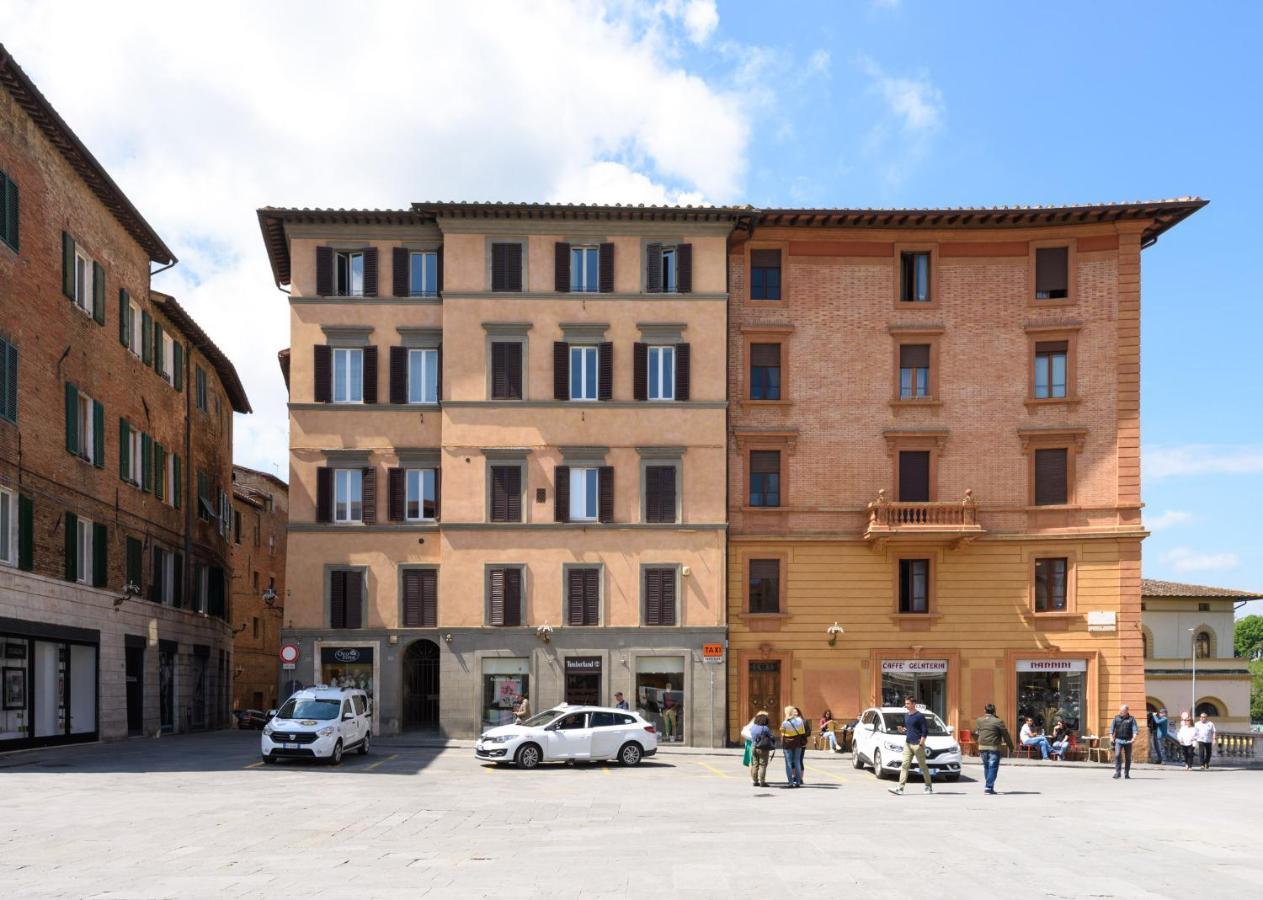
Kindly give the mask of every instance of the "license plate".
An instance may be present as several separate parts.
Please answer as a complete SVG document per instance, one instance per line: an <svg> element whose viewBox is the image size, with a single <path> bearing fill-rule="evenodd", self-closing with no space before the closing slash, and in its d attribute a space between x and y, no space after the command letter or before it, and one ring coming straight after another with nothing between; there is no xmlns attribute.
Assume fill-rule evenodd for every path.
<svg viewBox="0 0 1263 900"><path fill-rule="evenodd" d="M296 750L300 748L300 744L296 743L283 743L283 749L292 750Z"/></svg>

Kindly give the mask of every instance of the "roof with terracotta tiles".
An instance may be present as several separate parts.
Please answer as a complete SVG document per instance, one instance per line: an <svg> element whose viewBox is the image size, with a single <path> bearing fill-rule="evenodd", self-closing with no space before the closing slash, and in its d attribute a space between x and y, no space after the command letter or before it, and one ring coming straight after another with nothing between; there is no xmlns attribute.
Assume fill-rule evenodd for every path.
<svg viewBox="0 0 1263 900"><path fill-rule="evenodd" d="M1263 594L1245 591L1151 579L1142 579L1141 594L1143 598L1214 598L1243 600L1248 599L1263 599Z"/></svg>

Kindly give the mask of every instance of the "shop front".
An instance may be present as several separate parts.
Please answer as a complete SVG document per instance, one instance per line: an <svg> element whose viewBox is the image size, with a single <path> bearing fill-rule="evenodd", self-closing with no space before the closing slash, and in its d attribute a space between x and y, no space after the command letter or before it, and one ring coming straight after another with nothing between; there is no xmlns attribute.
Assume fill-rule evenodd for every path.
<svg viewBox="0 0 1263 900"><path fill-rule="evenodd" d="M882 659L881 664L881 683L880 687L881 705L885 707L900 707L910 697L919 705L946 719L948 715L947 696L948 661L944 659Z"/></svg>
<svg viewBox="0 0 1263 900"><path fill-rule="evenodd" d="M530 660L526 657L483 657L482 662L482 705L481 726L483 730L515 722L513 709L521 697L530 697Z"/></svg>
<svg viewBox="0 0 1263 900"><path fill-rule="evenodd" d="M602 656L565 656L564 661L565 680L564 693L564 702L571 705L588 705L597 706L604 705L602 686Z"/></svg>
<svg viewBox="0 0 1263 900"><path fill-rule="evenodd" d="M638 656L636 660L635 683L635 706L644 718L655 725L661 740L665 742L687 742L692 739L691 724L685 719L688 706L685 690L685 670L686 658L682 656Z"/></svg>
<svg viewBox="0 0 1263 900"><path fill-rule="evenodd" d="M98 674L99 634L94 631L16 622L0 634L0 750L97 740L98 735Z"/></svg>
<svg viewBox="0 0 1263 900"><path fill-rule="evenodd" d="M343 644L324 643L318 642L314 645L317 668L315 675L316 683L332 687L360 689L368 694L370 713L374 720L373 734L381 733L376 725L377 713L375 702L375 688L379 680L376 642L347 643Z"/></svg>
<svg viewBox="0 0 1263 900"><path fill-rule="evenodd" d="M1035 720L1036 724L1049 732L1059 718L1073 731L1080 732L1087 724L1084 719L1087 695L1088 660L1080 658L1051 658L1047 659L1016 659L1015 664L1016 687L1015 691L1017 720L1019 724L1029 717Z"/></svg>

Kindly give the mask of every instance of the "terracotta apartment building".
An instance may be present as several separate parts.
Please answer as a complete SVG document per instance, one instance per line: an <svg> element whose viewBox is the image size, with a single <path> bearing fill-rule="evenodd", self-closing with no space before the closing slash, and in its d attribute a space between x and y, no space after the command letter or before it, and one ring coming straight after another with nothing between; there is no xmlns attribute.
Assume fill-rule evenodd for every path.
<svg viewBox="0 0 1263 900"><path fill-rule="evenodd" d="M797 703L811 716L829 707L839 719L911 696L964 728L991 701L1008 720L1065 716L1078 733L1100 735L1121 702L1144 710L1145 676L1141 628L1139 390L1140 260L1142 249L1205 203L1200 199L1074 207L930 210L760 210L752 229L735 231L729 247L729 522L728 587L730 739L755 709Z"/></svg>
<svg viewBox="0 0 1263 900"><path fill-rule="evenodd" d="M150 265L173 266L173 254L2 46L0 48L0 366L0 749L220 727L227 718L231 635L227 621L228 533L232 412L251 409L232 365L174 298L150 290Z"/></svg>
<svg viewBox="0 0 1263 900"><path fill-rule="evenodd" d="M288 286L292 345L281 357L290 391L291 504L283 639L300 645L299 679L365 685L373 694L377 732L430 727L461 737L510 719L514 698L525 693L535 710L556 702L613 703L617 691L656 722L664 738L704 746L724 741L725 668L703 663L703 648L724 641L728 235L741 210L433 202L398 211L261 209L260 223L277 284Z"/></svg>

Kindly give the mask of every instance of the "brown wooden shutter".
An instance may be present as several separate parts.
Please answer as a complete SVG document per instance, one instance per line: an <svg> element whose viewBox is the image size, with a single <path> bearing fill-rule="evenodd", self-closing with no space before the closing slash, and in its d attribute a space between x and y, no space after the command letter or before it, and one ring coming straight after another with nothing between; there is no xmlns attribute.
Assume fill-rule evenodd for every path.
<svg viewBox="0 0 1263 900"><path fill-rule="evenodd" d="M423 618L422 607L422 572L418 570L404 570L403 575L403 627L420 627Z"/></svg>
<svg viewBox="0 0 1263 900"><path fill-rule="evenodd" d="M598 288L601 293L611 293L614 289L614 244L608 242L599 244L599 273Z"/></svg>
<svg viewBox="0 0 1263 900"><path fill-rule="evenodd" d="M392 249L392 294L397 297L405 297L410 295L410 253L406 248L396 247Z"/></svg>
<svg viewBox="0 0 1263 900"><path fill-rule="evenodd" d="M609 523L614 521L614 469L610 466L600 466L598 470L598 518L600 522Z"/></svg>
<svg viewBox="0 0 1263 900"><path fill-rule="evenodd" d="M1036 292L1053 296L1064 296L1068 290L1068 248L1064 247L1036 248Z"/></svg>
<svg viewBox="0 0 1263 900"><path fill-rule="evenodd" d="M361 468L362 478L361 482L362 500L362 523L367 524L375 524L377 519L376 486L376 469L371 467Z"/></svg>
<svg viewBox="0 0 1263 900"><path fill-rule="evenodd" d="M507 509L508 521L519 522L522 518L521 500L522 490L522 468L518 466L506 467Z"/></svg>
<svg viewBox="0 0 1263 900"><path fill-rule="evenodd" d="M555 242L555 291L560 292L568 292L570 288L570 244L563 242Z"/></svg>
<svg viewBox="0 0 1263 900"><path fill-rule="evenodd" d="M675 401L688 401L691 397L691 349L689 343L681 343L676 345L675 352Z"/></svg>
<svg viewBox="0 0 1263 900"><path fill-rule="evenodd" d="M492 260L491 265L491 290L496 291L506 291L507 251L507 245L499 243L493 243L491 247Z"/></svg>
<svg viewBox="0 0 1263 900"><path fill-rule="evenodd" d="M522 570L518 568L505 569L504 586L504 624L511 626L521 626L523 619L523 609Z"/></svg>
<svg viewBox="0 0 1263 900"><path fill-rule="evenodd" d="M435 496L434 505L435 513L434 517L436 521L441 519L441 498L442 468L437 466L434 470L434 480Z"/></svg>
<svg viewBox="0 0 1263 900"><path fill-rule="evenodd" d="M333 485L333 469L326 467L321 467L316 470L317 477L316 522L330 523L332 519Z"/></svg>
<svg viewBox="0 0 1263 900"><path fill-rule="evenodd" d="M316 402L331 402L332 386L332 366L331 347L327 345L315 345L313 370L314 376L313 394Z"/></svg>
<svg viewBox="0 0 1263 900"><path fill-rule="evenodd" d="M329 296L333 294L333 255L332 248L325 246L316 247L316 292L318 296Z"/></svg>
<svg viewBox="0 0 1263 900"><path fill-rule="evenodd" d="M444 287L444 250L441 245L436 252L436 290L441 293Z"/></svg>
<svg viewBox="0 0 1263 900"><path fill-rule="evenodd" d="M1041 354L1068 353L1068 341L1049 341L1047 342L1037 342L1035 348L1037 354Z"/></svg>
<svg viewBox="0 0 1263 900"><path fill-rule="evenodd" d="M570 496L570 468L566 466L557 466L555 470L554 505L555 521L561 522L569 521Z"/></svg>
<svg viewBox="0 0 1263 900"><path fill-rule="evenodd" d="M750 252L750 264L752 268L780 268L781 264L781 251L778 249L752 249Z"/></svg>
<svg viewBox="0 0 1263 900"><path fill-rule="evenodd" d="M357 571L348 571L345 578L346 588L346 627L357 629L363 627L364 612L363 607L363 576Z"/></svg>
<svg viewBox="0 0 1263 900"><path fill-rule="evenodd" d="M901 344L900 349L900 368L930 368L930 346L926 344Z"/></svg>
<svg viewBox="0 0 1263 900"><path fill-rule="evenodd" d="M492 375L492 399L511 399L508 383L508 348L513 345L501 342L493 342L491 349Z"/></svg>
<svg viewBox="0 0 1263 900"><path fill-rule="evenodd" d="M675 571L671 569L660 569L661 601L660 618L659 625L674 626L676 622L676 584Z"/></svg>
<svg viewBox="0 0 1263 900"><path fill-rule="evenodd" d="M437 570L427 569L416 573L420 576L421 588L421 627L432 628L437 627Z"/></svg>
<svg viewBox="0 0 1263 900"><path fill-rule="evenodd" d="M677 245L677 293L690 293L692 289L692 246L688 243Z"/></svg>
<svg viewBox="0 0 1263 900"><path fill-rule="evenodd" d="M374 297L378 295L378 250L375 246L363 249L363 265L364 297Z"/></svg>
<svg viewBox="0 0 1263 900"><path fill-rule="evenodd" d="M900 502L930 502L930 451L899 451L899 485L898 498Z"/></svg>
<svg viewBox="0 0 1263 900"><path fill-rule="evenodd" d="M332 571L330 575L330 628L347 628L347 587L348 573L344 571Z"/></svg>
<svg viewBox="0 0 1263 900"><path fill-rule="evenodd" d="M584 619L585 624L594 626L600 624L600 569L592 568L583 570Z"/></svg>
<svg viewBox="0 0 1263 900"><path fill-rule="evenodd" d="M602 342L598 347L598 401L612 401L613 375L614 364L613 357L613 342Z"/></svg>
<svg viewBox="0 0 1263 900"><path fill-rule="evenodd" d="M644 625L661 625L661 611L662 597L660 569L645 569L644 574L644 592L645 600Z"/></svg>
<svg viewBox="0 0 1263 900"><path fill-rule="evenodd" d="M779 474L780 468L780 451L751 451L750 458L751 473L756 474Z"/></svg>
<svg viewBox="0 0 1263 900"><path fill-rule="evenodd" d="M570 400L569 381L570 377L569 368L569 345L564 342L554 342L553 347L554 371L554 400Z"/></svg>
<svg viewBox="0 0 1263 900"><path fill-rule="evenodd" d="M646 255L645 288L646 292L662 292L662 244L654 242L646 244Z"/></svg>
<svg viewBox="0 0 1263 900"><path fill-rule="evenodd" d="M375 345L363 348L363 369L362 373L363 381L362 390L363 402L367 404L376 404L378 400L378 349Z"/></svg>
<svg viewBox="0 0 1263 900"><path fill-rule="evenodd" d="M398 468L389 468L388 473L388 517L390 521L403 521L405 517L406 495L406 479L405 470Z"/></svg>
<svg viewBox="0 0 1263 900"><path fill-rule="evenodd" d="M751 344L751 366L758 367L780 368L781 345L776 343Z"/></svg>
<svg viewBox="0 0 1263 900"><path fill-rule="evenodd" d="M648 365L647 360L648 344L636 341L633 346L633 400L642 401L647 400Z"/></svg>
<svg viewBox="0 0 1263 900"><path fill-rule="evenodd" d="M492 467L492 521L513 522L521 521L521 467L514 465Z"/></svg>
<svg viewBox="0 0 1263 900"><path fill-rule="evenodd" d="M488 602L488 621L490 625L499 626L505 625L506 569L491 569L488 578L489 583L488 590L489 595Z"/></svg>
<svg viewBox="0 0 1263 900"><path fill-rule="evenodd" d="M516 342L505 344L505 354L504 358L505 370L505 383L507 391L504 399L523 399L523 344Z"/></svg>
<svg viewBox="0 0 1263 900"><path fill-rule="evenodd" d="M1057 449L1036 449L1035 454L1035 505L1053 505L1068 503L1068 451L1062 447Z"/></svg>
<svg viewBox="0 0 1263 900"><path fill-rule="evenodd" d="M567 594L566 625L571 626L580 626L584 624L583 570L570 568L567 572Z"/></svg>
<svg viewBox="0 0 1263 900"><path fill-rule="evenodd" d="M676 466L647 466L645 471L646 491L646 519L653 523L667 523L676 521Z"/></svg>
<svg viewBox="0 0 1263 900"><path fill-rule="evenodd" d="M389 403L394 404L406 404L408 399L408 347L390 347L389 352Z"/></svg>

